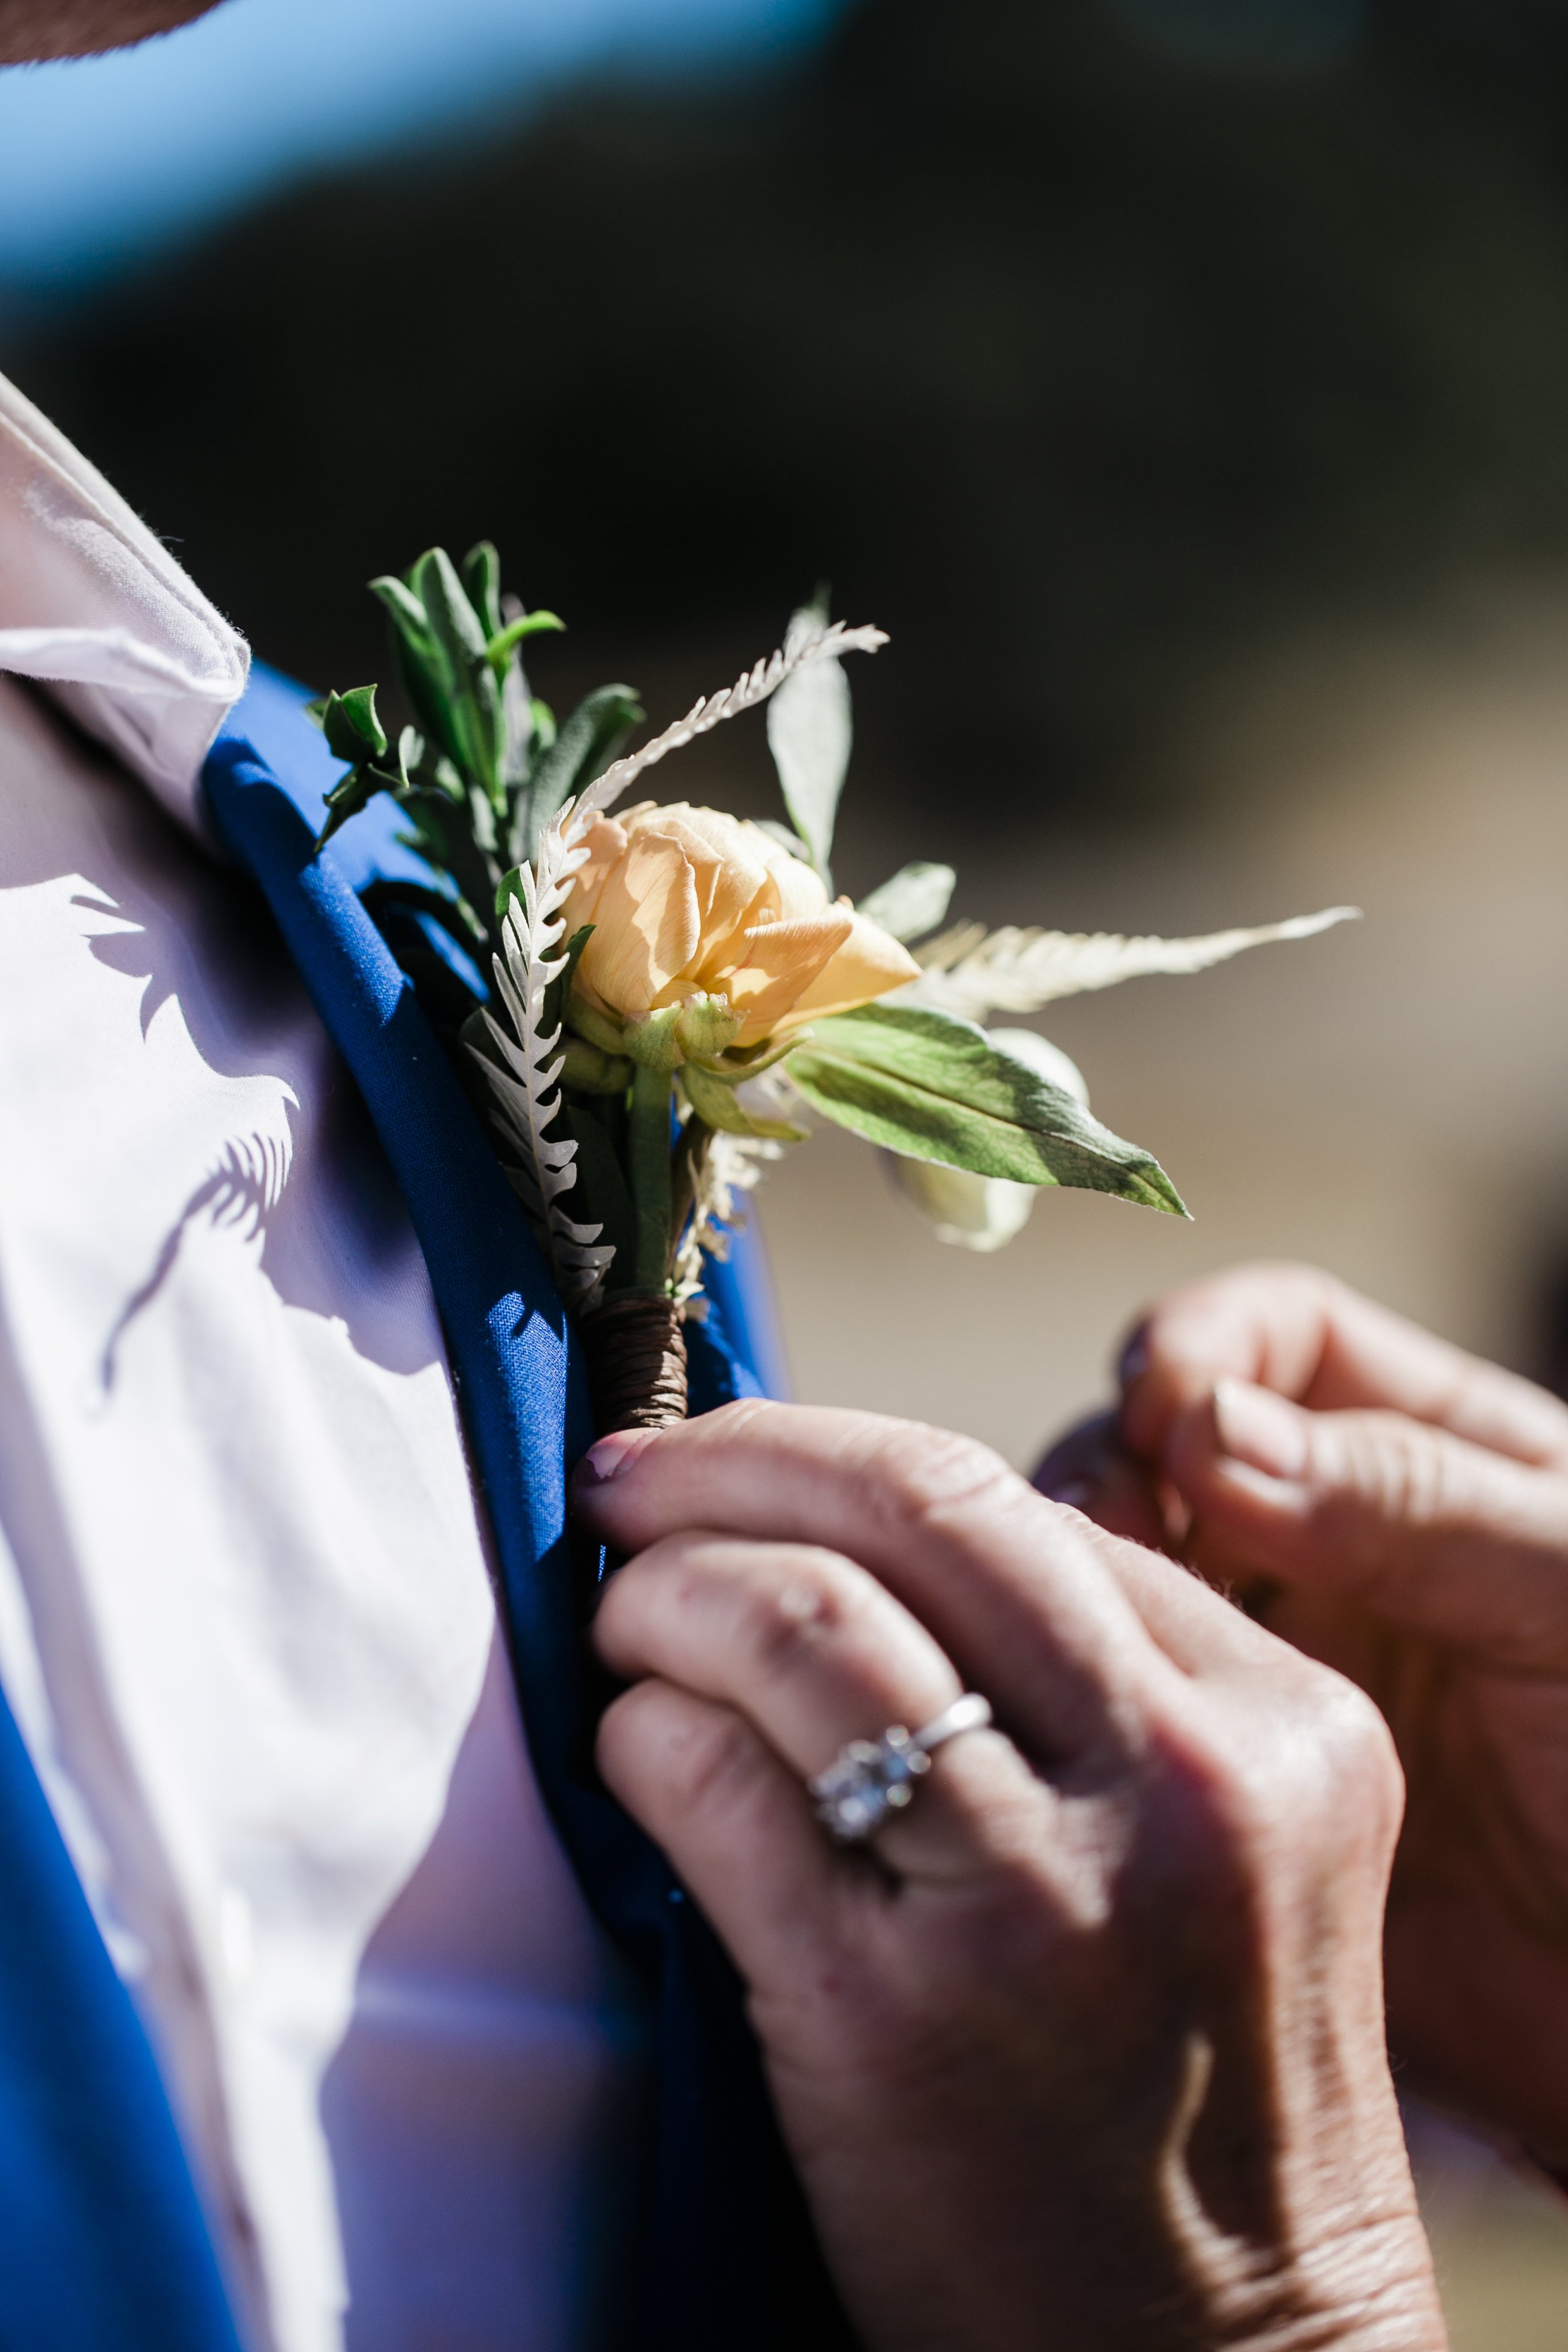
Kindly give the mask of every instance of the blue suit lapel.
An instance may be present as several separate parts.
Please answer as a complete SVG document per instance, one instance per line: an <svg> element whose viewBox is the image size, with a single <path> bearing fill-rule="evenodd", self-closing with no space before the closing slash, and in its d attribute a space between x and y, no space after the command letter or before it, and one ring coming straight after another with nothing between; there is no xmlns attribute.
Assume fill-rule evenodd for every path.
<svg viewBox="0 0 1568 2352"><path fill-rule="evenodd" d="M293 708L290 730L277 709L280 686L263 677L255 711L279 769L300 764L289 794L245 737L246 706L215 748L205 772L209 803L226 846L259 884L325 1024L353 1072L401 1187L430 1273L467 1428L487 1497L506 1590L513 1662L531 1750L543 1794L589 1901L639 1969L654 2002L658 2091L634 2342L647 2352L769 2352L826 2351L849 2342L777 2136L736 1980L723 1955L654 1848L595 1781L591 1760L593 1728L581 1667L564 1502L565 1471L592 1439L584 1378L549 1272L484 1133L405 982L332 856L312 856L312 830L295 803L313 802L321 779L315 742ZM717 1336L698 1341L694 1385L703 1403L757 1390L752 1364Z"/></svg>
<svg viewBox="0 0 1568 2352"><path fill-rule="evenodd" d="M8 1707L0 1705L0 2352L238 2352L238 2347L195 2189L152 2053L128 1994L115 1972Z"/></svg>

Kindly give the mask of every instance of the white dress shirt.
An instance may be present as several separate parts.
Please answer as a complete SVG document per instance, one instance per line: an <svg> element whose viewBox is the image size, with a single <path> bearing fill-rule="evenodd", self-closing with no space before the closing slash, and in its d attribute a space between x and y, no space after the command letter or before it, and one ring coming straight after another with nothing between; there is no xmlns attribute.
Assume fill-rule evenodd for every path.
<svg viewBox="0 0 1568 2352"><path fill-rule="evenodd" d="M591 2342L617 2233L637 2081L630 2001L541 1809L500 1636L484 1530L422 1255L362 1106L264 915L204 839L195 787L203 752L246 678L246 648L111 489L0 379L0 1676L110 1949L153 2036L247 2338L269 2352L575 2352Z"/></svg>

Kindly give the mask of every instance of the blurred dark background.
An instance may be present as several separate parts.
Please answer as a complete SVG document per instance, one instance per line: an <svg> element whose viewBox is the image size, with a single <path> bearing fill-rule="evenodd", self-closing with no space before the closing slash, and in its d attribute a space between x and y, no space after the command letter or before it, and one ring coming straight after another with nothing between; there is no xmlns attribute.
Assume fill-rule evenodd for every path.
<svg viewBox="0 0 1568 2352"><path fill-rule="evenodd" d="M495 536L520 593L565 613L574 634L538 664L546 692L629 675L660 713L771 646L791 600L827 576L837 610L889 627L893 652L858 676L862 758L849 821L932 851L958 802L965 828L1123 823L1205 787L1169 750L1183 714L1236 668L1322 625L1422 618L1497 574L1560 564L1568 547L1568 5L1531 0L864 0L773 71L587 82L526 117L316 177L166 258L0 335L0 362L112 477L268 657L308 678L351 684L384 667L378 620L360 584L430 544ZM757 745L724 748L763 789Z"/></svg>

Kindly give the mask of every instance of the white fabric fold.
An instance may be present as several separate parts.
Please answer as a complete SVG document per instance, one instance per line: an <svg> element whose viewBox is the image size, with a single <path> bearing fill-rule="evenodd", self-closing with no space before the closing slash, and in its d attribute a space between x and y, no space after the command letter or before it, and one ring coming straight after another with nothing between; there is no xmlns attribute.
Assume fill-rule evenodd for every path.
<svg viewBox="0 0 1568 2352"><path fill-rule="evenodd" d="M10 677L0 683L0 1676L115 1960L150 2030L250 2352L594 2352L621 2246L639 2089L626 1991L545 1816L522 1737L439 1319L416 1239L349 1076L246 883L181 837L136 785ZM13 389L0 381L0 668L38 682L193 830L203 754L246 678L247 649L126 505Z"/></svg>
<svg viewBox="0 0 1568 2352"><path fill-rule="evenodd" d="M110 747L183 824L202 830L198 785L202 763L222 720L244 691L249 649L121 496L6 379L0 375L0 669L41 682L85 730Z"/></svg>

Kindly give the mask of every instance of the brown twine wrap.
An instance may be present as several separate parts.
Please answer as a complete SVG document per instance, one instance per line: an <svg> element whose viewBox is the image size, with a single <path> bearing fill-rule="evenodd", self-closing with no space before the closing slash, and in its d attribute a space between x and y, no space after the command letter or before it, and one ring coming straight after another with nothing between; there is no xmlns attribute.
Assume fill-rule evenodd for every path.
<svg viewBox="0 0 1568 2352"><path fill-rule="evenodd" d="M596 1433L601 1436L620 1429L658 1429L686 1419L688 1409L687 1359L678 1307L671 1299L645 1296L626 1296L610 1299L580 1318L578 1326L585 1352Z"/></svg>

